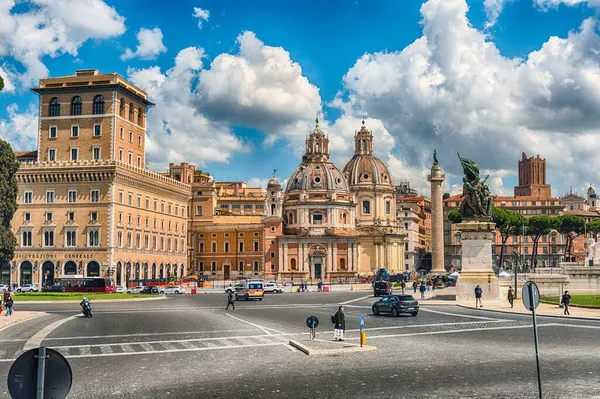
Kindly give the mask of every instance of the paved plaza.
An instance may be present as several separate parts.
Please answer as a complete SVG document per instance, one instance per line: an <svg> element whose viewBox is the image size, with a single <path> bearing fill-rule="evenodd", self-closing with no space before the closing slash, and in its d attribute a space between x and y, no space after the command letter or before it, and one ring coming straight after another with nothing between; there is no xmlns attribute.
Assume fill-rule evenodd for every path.
<svg viewBox="0 0 600 399"><path fill-rule="evenodd" d="M262 302L237 302L235 310L225 310L225 295L215 294L172 296L159 301L95 303L93 319L80 318L78 304L18 304L16 311L39 311L47 314L3 328L0 340L0 373L6 377L13 360L25 349L43 344L64 354L72 365L74 380L70 398L229 398L234 397L283 398L533 398L537 396L535 357L530 316L423 302L418 316L372 316L370 309L374 299L368 292L350 292L277 294L267 295ZM600 321L540 316L538 320L543 390L546 398L600 398L600 350L597 337L600 330ZM327 356L309 356L289 345L289 340L305 340L309 336L304 320L312 314L321 320L316 339L330 340L333 333L330 318L339 304L345 304L348 343L359 344L359 315L365 315L368 344L378 348L374 351ZM3 385L0 396L8 397L7 389Z"/></svg>

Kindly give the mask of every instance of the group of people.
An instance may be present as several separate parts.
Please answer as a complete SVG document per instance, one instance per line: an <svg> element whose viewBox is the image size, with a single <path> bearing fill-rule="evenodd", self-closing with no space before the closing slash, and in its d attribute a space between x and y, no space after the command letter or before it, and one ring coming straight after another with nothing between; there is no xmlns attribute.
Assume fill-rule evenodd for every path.
<svg viewBox="0 0 600 399"><path fill-rule="evenodd" d="M12 316L13 314L13 308L14 302L11 295L8 295L8 296L4 302L5 317L6 316ZM0 297L0 315L2 312L3 308L2 304L2 300Z"/></svg>

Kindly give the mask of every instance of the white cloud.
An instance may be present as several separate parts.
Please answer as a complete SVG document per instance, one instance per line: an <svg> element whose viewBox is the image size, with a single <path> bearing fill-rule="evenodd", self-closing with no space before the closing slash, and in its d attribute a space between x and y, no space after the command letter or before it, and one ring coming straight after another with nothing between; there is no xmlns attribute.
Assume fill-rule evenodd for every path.
<svg viewBox="0 0 600 399"><path fill-rule="evenodd" d="M65 54L76 55L80 46L89 39L105 39L121 35L125 31L124 18L118 14L114 8L109 6L101 0L29 0L27 9L18 13L12 11L15 5L15 0L3 0L0 5L0 57L10 57L12 60L9 69L23 72L18 75L18 80L21 85L28 86L35 84L37 79L47 76L49 72L41 59L45 56L55 57Z"/></svg>
<svg viewBox="0 0 600 399"><path fill-rule="evenodd" d="M8 115L8 120L0 120L0 138L10 143L14 151L24 151L36 149L37 143L38 122L36 105L31 104L25 113L19 113L19 109L16 104L12 104L7 107Z"/></svg>
<svg viewBox="0 0 600 399"><path fill-rule="evenodd" d="M193 16L197 18L198 18L198 29L202 29L203 22L207 21L209 20L210 12L207 10L198 7L194 7L194 12Z"/></svg>
<svg viewBox="0 0 600 399"><path fill-rule="evenodd" d="M310 83L306 77L302 75L302 70L299 64L291 60L289 52L280 47L267 46L252 33L247 31L238 36L239 54L221 54L214 59L209 69L200 72L198 90L198 105L210 118L233 124L240 124L258 129L265 132L271 136L271 142L277 138L305 134L306 130L300 132L297 127L303 125L300 121L312 120L321 106L321 100L318 88Z"/></svg>
<svg viewBox="0 0 600 399"><path fill-rule="evenodd" d="M163 35L161 29L157 27L151 29L141 28L136 36L139 42L135 51L127 48L125 52L121 57L122 60L126 60L138 57L143 60L150 60L155 59L161 53L166 52L167 48L163 44Z"/></svg>
<svg viewBox="0 0 600 399"><path fill-rule="evenodd" d="M581 4L586 4L593 7L600 6L600 0L534 0L534 4L539 7L543 9L555 8L559 6L559 5L574 6Z"/></svg>
<svg viewBox="0 0 600 399"><path fill-rule="evenodd" d="M562 193L563 178L576 178L581 181L600 178L597 157L600 128L600 38L597 33L597 20L586 19L579 30L571 32L566 38L552 37L538 50L521 59L511 59L503 56L485 34L475 29L466 18L468 7L465 0L430 0L421 6L423 35L401 51L381 52L362 56L343 78L345 90L333 103L345 111L357 108L380 120L401 147L402 162L418 171L431 165L430 154L434 148L438 149L438 157L448 176L462 176L455 153L458 149L463 156L476 160L484 169L495 171L508 168L515 171L522 151L547 158L549 178ZM500 189L500 179L493 182Z"/></svg>
<svg viewBox="0 0 600 399"><path fill-rule="evenodd" d="M487 18L487 21L485 25L486 28L490 28L495 25L500 14L506 4L515 0L484 0L484 6Z"/></svg>
<svg viewBox="0 0 600 399"><path fill-rule="evenodd" d="M4 83L4 87L2 91L0 91L0 94L5 93L13 93L15 90L15 86L13 82L15 78L15 74L6 69L0 66L0 77L2 77Z"/></svg>
<svg viewBox="0 0 600 399"><path fill-rule="evenodd" d="M131 81L138 86L148 92L150 99L160 99L159 104L148 113L148 132L147 151L151 169L165 169L169 162L195 162L198 167L204 168L207 162L227 162L233 152L244 151L243 142L234 135L226 123L211 121L195 107L195 90L193 83L198 72L203 67L204 49L189 47L180 51L175 59L173 67L164 73L156 66L143 69L129 69L128 74Z"/></svg>

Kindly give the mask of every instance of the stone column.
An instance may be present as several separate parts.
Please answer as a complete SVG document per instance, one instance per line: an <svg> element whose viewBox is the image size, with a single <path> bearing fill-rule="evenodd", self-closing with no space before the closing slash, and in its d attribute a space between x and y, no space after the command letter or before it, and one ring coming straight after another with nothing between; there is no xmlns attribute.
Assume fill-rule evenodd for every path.
<svg viewBox="0 0 600 399"><path fill-rule="evenodd" d="M299 271L304 272L305 272L304 257L304 253L303 248L304 250L304 244L300 242L298 244L298 265Z"/></svg>
<svg viewBox="0 0 600 399"><path fill-rule="evenodd" d="M438 274L445 273L444 262L444 243L443 220L442 184L445 179L445 176L442 172L442 170L437 162L434 163L431 169L431 175L428 176L428 180L431 184L432 219L432 265L431 274Z"/></svg>
<svg viewBox="0 0 600 399"><path fill-rule="evenodd" d="M333 251L332 256L333 260L332 264L332 268L334 268L334 270L337 270L337 243L333 244L332 243Z"/></svg>

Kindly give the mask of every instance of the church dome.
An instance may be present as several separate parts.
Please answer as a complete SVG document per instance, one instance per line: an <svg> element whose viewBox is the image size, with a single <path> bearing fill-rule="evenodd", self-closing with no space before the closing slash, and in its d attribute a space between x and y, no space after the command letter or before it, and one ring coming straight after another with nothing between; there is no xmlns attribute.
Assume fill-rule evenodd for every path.
<svg viewBox="0 0 600 399"><path fill-rule="evenodd" d="M393 183L391 175L386 165L379 159L373 155L373 139L372 132L367 129L363 121L362 128L355 134L355 153L351 160L344 166L343 171L350 186L365 184L374 185L372 184L383 185L393 187Z"/></svg>
<svg viewBox="0 0 600 399"><path fill-rule="evenodd" d="M333 163L327 162L321 162L317 163L303 163L293 172L288 181L286 192L297 190L321 190L348 191L348 186L343 174Z"/></svg>
<svg viewBox="0 0 600 399"><path fill-rule="evenodd" d="M270 189L281 189L281 183L279 179L277 177L273 177L268 181L267 188Z"/></svg>

